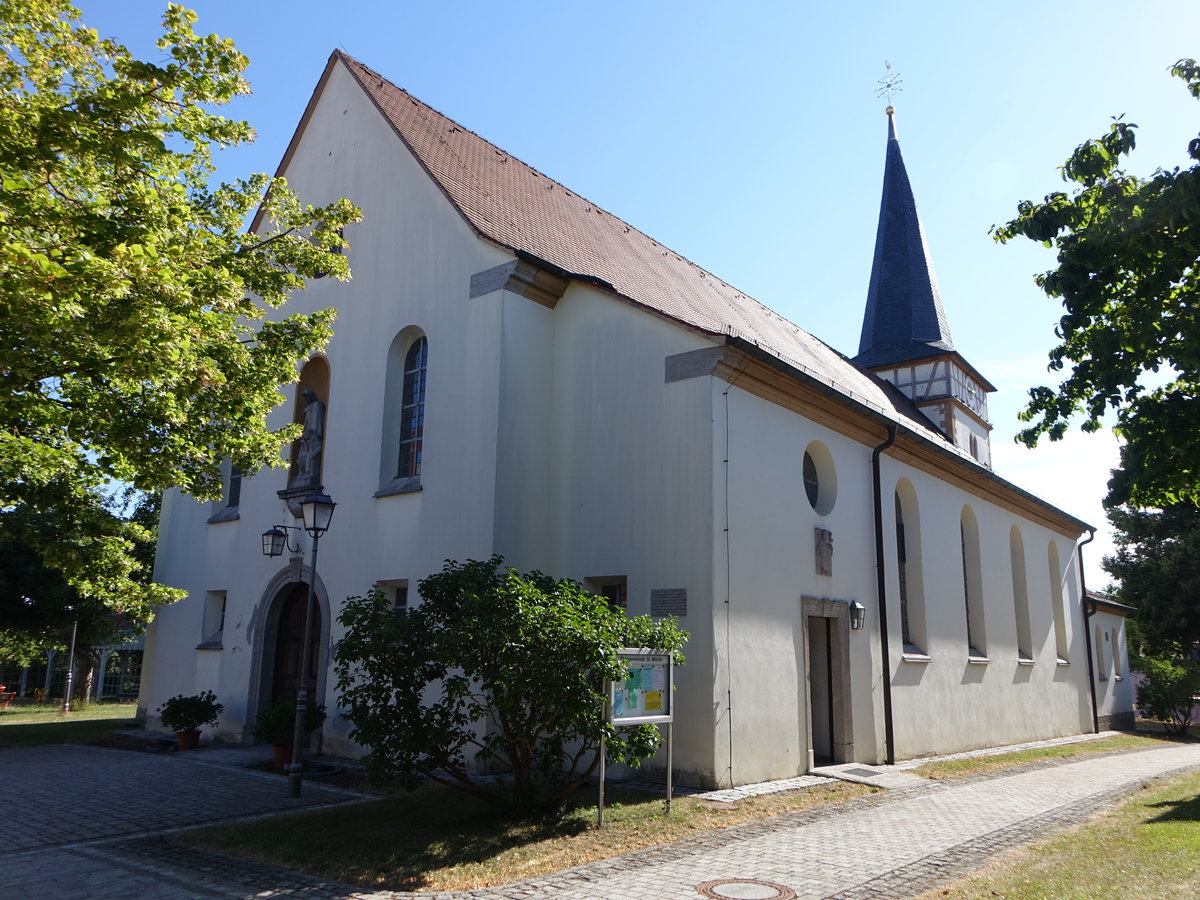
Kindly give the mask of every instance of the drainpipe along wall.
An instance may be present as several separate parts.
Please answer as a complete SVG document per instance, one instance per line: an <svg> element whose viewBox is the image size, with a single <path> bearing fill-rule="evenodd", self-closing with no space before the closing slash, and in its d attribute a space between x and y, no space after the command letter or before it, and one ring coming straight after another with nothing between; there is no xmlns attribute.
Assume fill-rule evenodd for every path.
<svg viewBox="0 0 1200 900"><path fill-rule="evenodd" d="M871 463L874 494L873 499L878 611L880 632L886 763L891 766L895 762L890 663L890 653L886 595L886 577L884 563L884 547L880 460L881 454L894 444L897 436L896 424L888 424L888 438L873 450Z"/></svg>
<svg viewBox="0 0 1200 900"><path fill-rule="evenodd" d="M1083 547L1094 540L1096 530L1088 528L1089 537L1079 543L1077 552L1080 576L1081 608L1083 620L1083 635L1087 653L1089 691L1091 704L1093 728L1093 733L1099 733L1098 710L1096 692L1096 683L1093 658L1092 641L1090 633L1090 619L1096 611L1095 603L1088 610L1088 600L1083 561Z"/></svg>

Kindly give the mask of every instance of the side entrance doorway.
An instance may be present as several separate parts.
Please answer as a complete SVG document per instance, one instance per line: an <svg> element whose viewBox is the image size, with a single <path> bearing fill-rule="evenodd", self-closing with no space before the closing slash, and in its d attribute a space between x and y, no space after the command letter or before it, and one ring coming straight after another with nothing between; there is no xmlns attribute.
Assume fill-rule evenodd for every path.
<svg viewBox="0 0 1200 900"><path fill-rule="evenodd" d="M853 740L849 682L849 620L847 603L833 600L804 597L802 601L805 640L804 645L808 735L808 769L825 764L853 761Z"/></svg>

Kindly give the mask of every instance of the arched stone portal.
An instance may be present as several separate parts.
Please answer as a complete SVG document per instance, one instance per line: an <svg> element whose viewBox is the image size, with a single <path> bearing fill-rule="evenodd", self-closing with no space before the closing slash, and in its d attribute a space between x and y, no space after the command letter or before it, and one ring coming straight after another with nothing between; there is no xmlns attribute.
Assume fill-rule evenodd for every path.
<svg viewBox="0 0 1200 900"><path fill-rule="evenodd" d="M293 559L292 564L278 574L267 587L250 628L256 652L251 674L250 697L253 698L246 724L248 734L259 709L276 700L294 701L299 684L300 662L303 642L304 612L308 594L310 570L300 565L300 559ZM309 685L310 703L326 704L326 675L329 663L329 638L330 630L329 607L324 586L318 577L312 621Z"/></svg>

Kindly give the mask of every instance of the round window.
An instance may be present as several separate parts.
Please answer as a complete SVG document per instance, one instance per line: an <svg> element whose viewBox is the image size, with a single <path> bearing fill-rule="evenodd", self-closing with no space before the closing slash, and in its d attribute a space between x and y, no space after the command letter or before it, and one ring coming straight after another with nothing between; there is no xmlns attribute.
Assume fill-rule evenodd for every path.
<svg viewBox="0 0 1200 900"><path fill-rule="evenodd" d="M816 465L810 452L806 450L803 459L803 479L805 491L810 505L816 508L818 503L820 484Z"/></svg>
<svg viewBox="0 0 1200 900"><path fill-rule="evenodd" d="M802 478L806 496L814 511L821 515L828 515L832 510L836 501L837 489L837 479L833 456L825 445L817 440L809 444L804 453L802 465Z"/></svg>

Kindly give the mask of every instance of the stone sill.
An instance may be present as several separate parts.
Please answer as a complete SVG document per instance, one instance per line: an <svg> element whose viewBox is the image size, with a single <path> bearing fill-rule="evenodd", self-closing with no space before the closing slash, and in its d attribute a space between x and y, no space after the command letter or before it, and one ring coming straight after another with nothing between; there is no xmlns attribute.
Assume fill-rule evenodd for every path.
<svg viewBox="0 0 1200 900"><path fill-rule="evenodd" d="M420 475L393 479L374 493L373 497L378 498L418 492L422 490Z"/></svg>
<svg viewBox="0 0 1200 900"><path fill-rule="evenodd" d="M235 506L230 506L209 517L206 521L207 524L215 524L239 520L239 507Z"/></svg>

